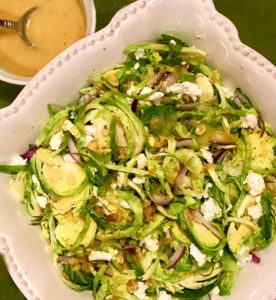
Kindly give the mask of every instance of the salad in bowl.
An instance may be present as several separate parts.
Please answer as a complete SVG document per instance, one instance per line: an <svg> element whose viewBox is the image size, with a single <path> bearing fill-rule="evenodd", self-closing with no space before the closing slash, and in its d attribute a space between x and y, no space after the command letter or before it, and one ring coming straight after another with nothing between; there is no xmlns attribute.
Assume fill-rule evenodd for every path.
<svg viewBox="0 0 276 300"><path fill-rule="evenodd" d="M230 295L239 270L249 263L262 263L256 252L269 246L275 239L276 202L275 153L276 140L270 125L264 121L261 114L248 97L238 88L231 90L225 86L219 71L206 64L206 52L191 46L176 37L164 33L157 41L130 45L125 48L126 60L107 71L92 75L87 86L81 89L79 99L67 106L48 104L49 119L27 152L14 158L10 165L0 165L0 172L11 173L10 187L17 199L25 205L33 225L40 226L42 234L52 248L54 265L64 281L68 286L78 291L91 290L94 298L115 300L122 299L200 299L206 295Z"/></svg>

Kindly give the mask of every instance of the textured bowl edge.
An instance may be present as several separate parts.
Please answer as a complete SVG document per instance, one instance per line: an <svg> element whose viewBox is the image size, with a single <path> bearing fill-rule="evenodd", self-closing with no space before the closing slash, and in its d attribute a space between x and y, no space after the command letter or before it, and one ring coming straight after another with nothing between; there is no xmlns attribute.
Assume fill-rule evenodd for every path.
<svg viewBox="0 0 276 300"><path fill-rule="evenodd" d="M139 0L119 10L106 27L99 31L77 42L60 54L41 70L28 84L17 97L12 104L0 110L0 122L3 122L11 115L19 112L21 107L24 106L29 97L33 94L38 86L43 84L51 74L51 70L58 68L58 62L62 61L62 62L66 63L66 56L75 51L77 51L76 55L80 55L82 51L79 51L80 45L93 46L96 42L100 43L107 38L115 33L124 23L128 18L128 16L138 13L142 13L143 9L158 0ZM233 45L234 49L248 59L254 61L258 67L262 68L276 80L276 67L261 54L241 42L237 29L231 21L217 11L212 0L197 0L202 2L206 15L213 21L215 26L219 27L223 26L225 31L229 36L229 40ZM0 253L2 253L4 257L10 274L17 286L28 300L41 300L30 287L24 278L22 270L19 270L15 260L10 249L10 246L7 238L0 234ZM270 288L260 300L272 300L276 299L276 284Z"/></svg>

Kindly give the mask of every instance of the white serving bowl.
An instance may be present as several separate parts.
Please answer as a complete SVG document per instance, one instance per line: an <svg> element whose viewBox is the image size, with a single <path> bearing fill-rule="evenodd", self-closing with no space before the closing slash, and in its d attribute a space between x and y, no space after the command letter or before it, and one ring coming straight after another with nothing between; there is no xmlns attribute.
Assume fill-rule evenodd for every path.
<svg viewBox="0 0 276 300"><path fill-rule="evenodd" d="M95 32L96 24L96 12L93 0L81 0L84 9L86 20L86 36L87 36ZM18 85L25 85L33 78L31 77L27 77L21 76L8 72L0 68L0 80L10 83Z"/></svg>
<svg viewBox="0 0 276 300"><path fill-rule="evenodd" d="M211 0L139 0L120 11L106 28L74 44L42 69L21 92L12 105L0 111L0 126L1 144L0 161L7 162L13 158L15 154L22 153L27 149L29 144L34 142L36 136L48 117L46 104L51 103L65 104L77 97L79 88L84 86L90 74L110 68L124 59L123 50L126 45L135 42L156 39L162 31L178 35L190 44L195 45L208 53L208 62L219 70L225 77L231 79L229 83L238 85L252 98L263 114L264 118L276 129L276 68L262 56L239 41L237 30L231 22L216 11ZM57 300L64 299L68 300L91 299L90 292L78 293L67 288L57 274L52 265L51 255L45 242L41 236L39 229L28 224L29 218L23 206L19 204L10 196L7 188L9 176L0 175L0 249L4 254L10 272L15 282L29 300ZM243 271L239 274L231 296L224 298L230 300L271 300L276 298L276 262L275 257L276 243L260 254L262 261L259 265L249 263Z"/></svg>

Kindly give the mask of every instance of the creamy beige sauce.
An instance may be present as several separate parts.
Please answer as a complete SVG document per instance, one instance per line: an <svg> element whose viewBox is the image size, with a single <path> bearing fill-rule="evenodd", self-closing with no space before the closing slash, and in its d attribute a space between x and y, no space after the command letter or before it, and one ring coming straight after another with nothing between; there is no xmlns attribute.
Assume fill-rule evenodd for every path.
<svg viewBox="0 0 276 300"><path fill-rule="evenodd" d="M18 34L14 31L0 28L0 67L5 70L14 74L24 76L32 76L36 73L54 57L64 49L76 41L85 36L86 28L86 21L83 9L79 0L0 0L0 18L5 19L18 20L30 7L38 6L39 8L31 17L29 27L29 33L30 39L35 43L36 48L31 49L22 41Z"/></svg>

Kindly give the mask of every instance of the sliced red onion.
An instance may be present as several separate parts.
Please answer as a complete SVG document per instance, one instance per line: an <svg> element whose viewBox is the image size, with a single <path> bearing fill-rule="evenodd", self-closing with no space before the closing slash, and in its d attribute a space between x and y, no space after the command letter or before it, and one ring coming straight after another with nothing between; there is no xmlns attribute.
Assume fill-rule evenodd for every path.
<svg viewBox="0 0 276 300"><path fill-rule="evenodd" d="M28 150L23 154L20 156L24 159L30 160L34 154L35 154L38 149L39 148L35 146L33 147Z"/></svg>
<svg viewBox="0 0 276 300"><path fill-rule="evenodd" d="M78 163L82 162L81 161L79 155L77 154L78 152L78 150L73 139L70 138L68 142L68 146L69 152L73 159Z"/></svg>
<svg viewBox="0 0 276 300"><path fill-rule="evenodd" d="M155 74L153 77L148 80L146 86L153 87L160 83L163 80L165 80L169 73L170 72L160 72L159 70L159 73Z"/></svg>
<svg viewBox="0 0 276 300"><path fill-rule="evenodd" d="M233 102L239 106L240 108L242 105L242 101L238 95L235 95L233 99Z"/></svg>
<svg viewBox="0 0 276 300"><path fill-rule="evenodd" d="M233 138L229 133L222 131L215 131L213 135L211 139L211 140L214 144L221 145L231 145L235 144L235 142Z"/></svg>
<svg viewBox="0 0 276 300"><path fill-rule="evenodd" d="M126 244L124 245L122 245L122 249L127 251L132 254L135 254L136 253L136 249L135 246L130 245Z"/></svg>
<svg viewBox="0 0 276 300"><path fill-rule="evenodd" d="M165 195L163 195L153 194L151 198L151 199L155 204L162 205L167 205L171 203L173 199L169 198L169 196Z"/></svg>
<svg viewBox="0 0 276 300"><path fill-rule="evenodd" d="M204 226L211 231L214 235L220 239L221 239L221 234L214 226L204 219L203 215L198 211L194 210L196 211L191 211L193 215L196 219L198 221Z"/></svg>
<svg viewBox="0 0 276 300"><path fill-rule="evenodd" d="M222 161L227 153L228 150L226 149L222 149L222 150L217 153L217 154L213 156L214 163L218 163L222 162Z"/></svg>
<svg viewBox="0 0 276 300"><path fill-rule="evenodd" d="M181 188L183 186L184 180L188 170L187 169L186 167L182 167L179 172L175 180L175 187L177 187Z"/></svg>
<svg viewBox="0 0 276 300"><path fill-rule="evenodd" d="M261 262L261 258L254 253L255 252L250 252L250 253L252 256L252 261L257 264L259 264Z"/></svg>
<svg viewBox="0 0 276 300"><path fill-rule="evenodd" d="M176 144L176 148L187 147L192 146L193 144L193 139L191 138L184 138L182 139L177 141Z"/></svg>
<svg viewBox="0 0 276 300"><path fill-rule="evenodd" d="M164 82L166 82L167 86L169 86L177 82L178 80L175 74L168 72L166 72L163 77L162 80Z"/></svg>
<svg viewBox="0 0 276 300"><path fill-rule="evenodd" d="M162 81L162 84L160 89L158 90L164 93L166 93L166 90L168 86L170 86L178 81L178 80L175 75L169 72L166 72L163 77L161 81L160 82Z"/></svg>
<svg viewBox="0 0 276 300"><path fill-rule="evenodd" d="M166 73L162 74L161 80L166 80L166 79L170 74L170 72L164 72Z"/></svg>
<svg viewBox="0 0 276 300"><path fill-rule="evenodd" d="M139 100L135 99L132 101L131 108L131 110L135 113L137 111L138 101Z"/></svg>
<svg viewBox="0 0 276 300"><path fill-rule="evenodd" d="M179 247L174 253L171 257L167 266L167 269L173 268L179 261L184 255L186 250L186 247L183 245Z"/></svg>
<svg viewBox="0 0 276 300"><path fill-rule="evenodd" d="M260 127L261 131L260 136L261 134L261 138L264 134L265 132L265 123L263 118L260 112L258 112L258 126Z"/></svg>

